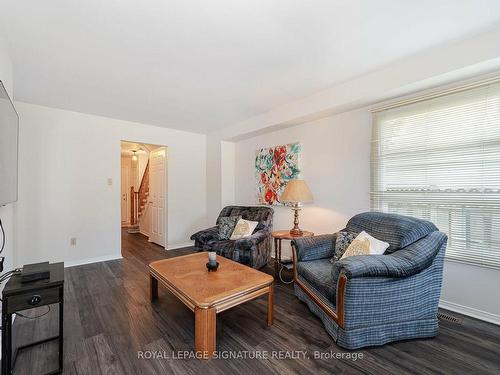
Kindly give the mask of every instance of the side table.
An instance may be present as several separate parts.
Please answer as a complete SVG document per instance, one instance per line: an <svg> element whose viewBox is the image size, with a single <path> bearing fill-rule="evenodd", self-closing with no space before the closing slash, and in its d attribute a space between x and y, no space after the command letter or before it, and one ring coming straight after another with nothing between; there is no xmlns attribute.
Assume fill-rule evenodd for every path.
<svg viewBox="0 0 500 375"><path fill-rule="evenodd" d="M283 267L281 258L282 254L282 240L288 240L290 241L296 238L307 237L314 236L314 233L309 231L303 231L303 234L300 236L295 236L291 235L289 230L281 230L272 232L272 236L274 240L275 260L275 274L277 278L282 281L280 275L280 267Z"/></svg>
<svg viewBox="0 0 500 375"><path fill-rule="evenodd" d="M58 368L46 374L57 374L62 372L63 366L63 321L64 299L64 263L50 263L50 278L26 283L22 283L20 274L13 276L7 283L2 292L2 342L1 375L12 375L18 351L27 348L53 340L58 340L59 353L58 360ZM46 338L42 340L17 347L12 355L12 315L21 311L37 307L49 305L59 303L59 331L58 335Z"/></svg>

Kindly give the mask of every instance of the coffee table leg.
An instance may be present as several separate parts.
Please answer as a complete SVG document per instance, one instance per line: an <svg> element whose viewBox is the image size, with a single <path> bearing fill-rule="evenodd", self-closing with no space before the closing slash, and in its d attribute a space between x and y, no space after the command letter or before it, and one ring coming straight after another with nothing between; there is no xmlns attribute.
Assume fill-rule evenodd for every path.
<svg viewBox="0 0 500 375"><path fill-rule="evenodd" d="M216 309L205 309L195 308L195 350L206 359L211 358L216 349Z"/></svg>
<svg viewBox="0 0 500 375"><path fill-rule="evenodd" d="M156 301L154 300L158 299L158 281L154 276L150 274L150 296L151 302Z"/></svg>
<svg viewBox="0 0 500 375"><path fill-rule="evenodd" d="M274 288L272 283L269 287L268 300L268 308L267 321L267 325L270 326L273 324L273 290Z"/></svg>

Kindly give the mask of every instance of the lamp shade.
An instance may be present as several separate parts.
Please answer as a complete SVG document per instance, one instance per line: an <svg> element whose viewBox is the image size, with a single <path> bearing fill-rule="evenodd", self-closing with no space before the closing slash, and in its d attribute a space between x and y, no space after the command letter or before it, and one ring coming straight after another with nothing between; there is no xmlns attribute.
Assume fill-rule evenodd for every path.
<svg viewBox="0 0 500 375"><path fill-rule="evenodd" d="M307 184L304 180L298 179L290 180L287 184L283 193L280 198L280 201L283 203L287 202L294 203L305 203L313 201L313 196Z"/></svg>

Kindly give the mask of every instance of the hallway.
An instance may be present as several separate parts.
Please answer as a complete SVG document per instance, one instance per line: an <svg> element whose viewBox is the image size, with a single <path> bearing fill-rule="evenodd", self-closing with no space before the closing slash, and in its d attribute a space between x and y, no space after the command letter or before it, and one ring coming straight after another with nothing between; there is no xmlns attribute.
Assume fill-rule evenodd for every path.
<svg viewBox="0 0 500 375"><path fill-rule="evenodd" d="M137 260L146 265L155 260L158 260L175 256L184 255L192 252L194 248L190 247L172 250L166 250L161 246L149 241L147 237L140 233L128 233L127 228L122 228L122 246L121 253L124 258L129 259Z"/></svg>

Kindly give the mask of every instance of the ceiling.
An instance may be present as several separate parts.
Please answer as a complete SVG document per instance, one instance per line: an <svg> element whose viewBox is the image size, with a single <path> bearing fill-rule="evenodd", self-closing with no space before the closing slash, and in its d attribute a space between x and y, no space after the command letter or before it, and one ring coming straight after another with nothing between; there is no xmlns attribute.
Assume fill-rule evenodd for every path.
<svg viewBox="0 0 500 375"><path fill-rule="evenodd" d="M14 68L14 90L16 100L115 118L204 133L231 125L376 69L421 50L500 26L500 1L496 0L350 0L309 1L299 0L141 0L46 0L42 1L0 0L0 33L5 34L10 47Z"/></svg>

